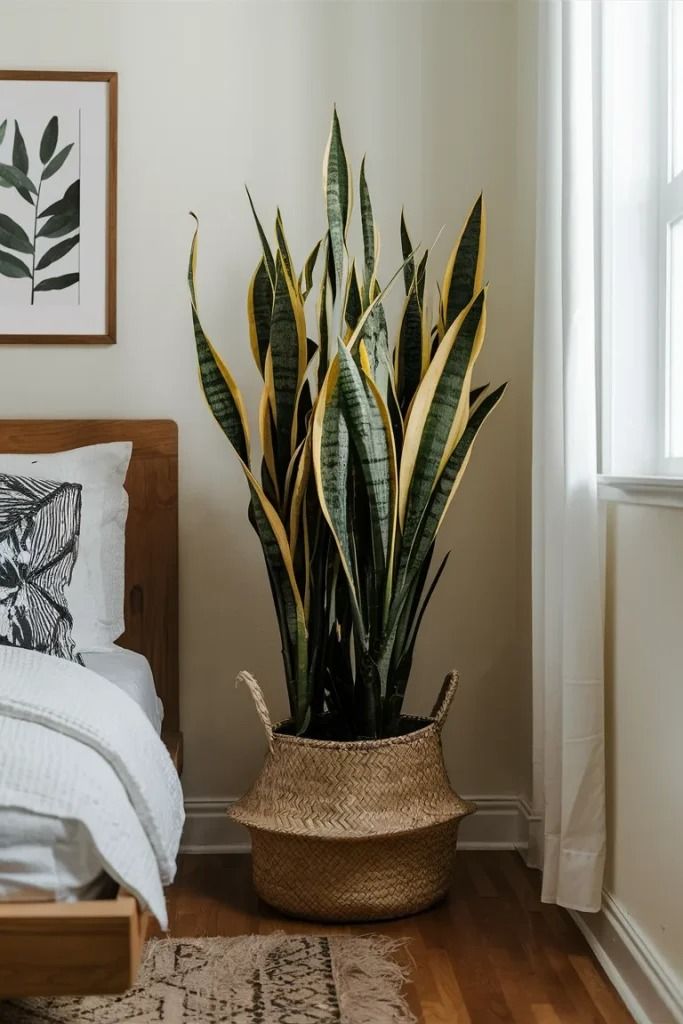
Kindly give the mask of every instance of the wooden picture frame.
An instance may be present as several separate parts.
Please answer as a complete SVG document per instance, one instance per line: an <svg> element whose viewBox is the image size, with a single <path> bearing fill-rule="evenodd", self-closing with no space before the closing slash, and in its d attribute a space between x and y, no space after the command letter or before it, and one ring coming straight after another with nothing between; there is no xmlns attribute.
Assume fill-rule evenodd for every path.
<svg viewBox="0 0 683 1024"><path fill-rule="evenodd" d="M78 71L34 71L0 70L0 101L5 84L33 83L41 86L48 83L104 84L107 98L97 97L106 118L106 125L97 125L103 153L97 154L104 164L101 175L94 172L89 177L97 180L87 194L97 197L92 209L98 208L96 240L91 243L91 248L102 254L102 264L93 263L92 250L84 262L87 276L96 278L96 286L88 294L88 306L93 305L93 310L81 306L81 271L80 254L86 240L80 221L81 207L87 199L80 190L84 169L81 165L81 110L78 108L78 178L68 191L77 186L77 221L72 230L78 234L62 241L66 250L63 256L50 257L52 262L78 259L77 273L65 274L36 283L36 274L41 268L36 265L37 243L35 226L38 222L38 206L34 203L36 210L32 243L22 227L12 244L20 247L18 252L9 247L0 248L0 255L10 259L10 274L0 276L0 284L16 270L16 277L26 277L26 268L31 271L31 306L34 302L34 290L50 291L52 301L59 288L59 305L41 310L42 318L40 329L17 329L17 323L30 319L32 315L7 304L4 308L0 297L0 344L113 344L116 340L116 289L117 207L117 146L118 76L116 72ZM16 169L17 122L12 120L12 113L4 102L0 102L1 117L7 117L4 128L0 120L0 177L11 161L9 173ZM69 311L62 295L64 290L73 292L76 278L78 286L78 299ZM34 166L38 154L42 161L44 136L47 132L47 126L39 147L36 141L30 148ZM9 186L0 189L0 214L5 191L21 195L18 185ZM20 163L23 146L24 167L27 159L26 146L22 137L19 144ZM73 312L72 319L81 321L83 329L70 328L69 318ZM50 162L44 162L40 173L40 187ZM57 326L54 330L46 325L54 313ZM50 252L61 251L59 245L52 245ZM55 163L61 154L61 147L57 146ZM25 252L32 264L20 259ZM37 263L45 262L45 251ZM43 250L48 239L43 238L41 244ZM64 282L68 278L72 279L70 284L53 282ZM3 242L0 222L0 247ZM53 171L54 178L58 178L58 171ZM29 192L28 201L34 202ZM14 143L10 146L12 131ZM60 201L65 202L66 192ZM55 227L61 232L61 225ZM61 239L61 234L53 237Z"/></svg>

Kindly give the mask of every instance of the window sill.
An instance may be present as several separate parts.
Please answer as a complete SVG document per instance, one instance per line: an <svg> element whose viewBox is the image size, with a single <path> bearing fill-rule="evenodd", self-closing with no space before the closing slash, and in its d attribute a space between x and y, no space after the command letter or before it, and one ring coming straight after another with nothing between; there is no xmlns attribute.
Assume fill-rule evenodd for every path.
<svg viewBox="0 0 683 1024"><path fill-rule="evenodd" d="M683 508L683 477L673 476L620 476L598 475L598 496L600 500L609 502Z"/></svg>

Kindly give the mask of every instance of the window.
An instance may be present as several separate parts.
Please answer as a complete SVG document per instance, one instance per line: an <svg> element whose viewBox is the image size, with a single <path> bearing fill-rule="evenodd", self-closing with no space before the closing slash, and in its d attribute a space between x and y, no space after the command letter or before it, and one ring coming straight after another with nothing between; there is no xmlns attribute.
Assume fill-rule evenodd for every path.
<svg viewBox="0 0 683 1024"><path fill-rule="evenodd" d="M663 143L666 148L665 175L661 185L660 204L660 230L663 246L663 269L661 287L662 312L661 325L664 352L663 365L663 402L664 410L662 471L683 473L683 4L677 0L670 0L666 30L667 38L666 126Z"/></svg>
<svg viewBox="0 0 683 1024"><path fill-rule="evenodd" d="M683 476L683 0L665 0L655 3L635 3L630 0L612 0L601 5L598 63L602 86L600 118L600 177L601 377L601 436L602 472L617 477Z"/></svg>

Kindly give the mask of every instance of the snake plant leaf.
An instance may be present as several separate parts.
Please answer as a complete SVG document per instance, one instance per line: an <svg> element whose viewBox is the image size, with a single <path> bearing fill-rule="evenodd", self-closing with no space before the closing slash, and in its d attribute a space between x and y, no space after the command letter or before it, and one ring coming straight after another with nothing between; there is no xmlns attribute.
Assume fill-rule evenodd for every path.
<svg viewBox="0 0 683 1024"><path fill-rule="evenodd" d="M286 238L281 212L278 207L276 214L276 221L275 226L278 249L281 255L284 268L290 280L294 283L295 277L291 255Z"/></svg>
<svg viewBox="0 0 683 1024"><path fill-rule="evenodd" d="M0 214L0 244L15 251L26 253L33 253L33 245L23 228L15 221L10 217L4 214Z"/></svg>
<svg viewBox="0 0 683 1024"><path fill-rule="evenodd" d="M43 170L42 179L47 180L59 171L65 162L73 148L73 142L62 148L55 156L54 156Z"/></svg>
<svg viewBox="0 0 683 1024"><path fill-rule="evenodd" d="M360 589L354 567L348 519L348 496L350 440L347 424L343 413L339 383L339 359L337 355L331 364L318 396L312 425L312 458L318 498L322 513L333 535L338 551L341 565L348 581L350 604L359 643L365 645L367 641L366 630L360 608Z"/></svg>
<svg viewBox="0 0 683 1024"><path fill-rule="evenodd" d="M74 272L55 277L44 279L35 285L34 291L39 292L57 290L63 290L79 282L79 273Z"/></svg>
<svg viewBox="0 0 683 1024"><path fill-rule="evenodd" d="M352 261L349 271L347 282L347 287L344 305L344 319L350 330L353 331L357 325L362 313L362 303L361 292L356 269L355 261Z"/></svg>
<svg viewBox="0 0 683 1024"><path fill-rule="evenodd" d="M15 166L0 162L0 179L8 185L15 187L18 191L23 189L29 193L37 194L37 189L29 177L23 172Z"/></svg>
<svg viewBox="0 0 683 1024"><path fill-rule="evenodd" d="M324 245L323 262L323 272L321 278L320 287L316 309L317 315L319 343L318 348L319 354L318 383L320 388L327 373L329 365L329 348L330 344L329 329L327 286L328 282L327 261L327 254L330 247L327 238Z"/></svg>
<svg viewBox="0 0 683 1024"><path fill-rule="evenodd" d="M302 272L299 278L299 289L302 295L304 302L312 289L313 279L313 275L317 259L323 241L321 238L316 244L307 258Z"/></svg>
<svg viewBox="0 0 683 1024"><path fill-rule="evenodd" d="M479 386L470 390L470 396L469 400L470 408L473 408L476 404L481 395L484 394L490 385L488 383L481 386Z"/></svg>
<svg viewBox="0 0 683 1024"><path fill-rule="evenodd" d="M4 140L6 132L7 124L7 120L6 117L0 125L0 146Z"/></svg>
<svg viewBox="0 0 683 1024"><path fill-rule="evenodd" d="M76 179L66 190L62 198L49 206L45 209L39 212L38 219L42 219L47 217L68 214L79 211L80 201L80 179Z"/></svg>
<svg viewBox="0 0 683 1024"><path fill-rule="evenodd" d="M245 466L249 466L249 432L246 412L241 394L232 375L216 351L202 327L198 313L195 284L198 236L198 219L192 214L196 224L191 246L188 270L188 284L191 300L191 306L200 377L203 391L213 415Z"/></svg>
<svg viewBox="0 0 683 1024"><path fill-rule="evenodd" d="M312 462L311 451L311 438L308 434L301 446L292 488L289 518L289 544L292 554L295 554L300 531L300 526L302 519L302 512L309 480Z"/></svg>
<svg viewBox="0 0 683 1024"><path fill-rule="evenodd" d="M277 437L278 470L280 481L284 484L284 478L291 454L295 446L295 409L297 395L307 367L307 340L303 304L296 288L285 268L282 254L279 250L276 259L276 277L269 340L269 353L272 360L273 385L275 400L275 418Z"/></svg>
<svg viewBox="0 0 683 1024"><path fill-rule="evenodd" d="M402 209L401 213L400 232L401 246L404 263L403 274L404 272L404 283L406 295L408 295L412 286L415 275L415 267L413 254L414 248L412 244L406 224L404 210Z"/></svg>
<svg viewBox="0 0 683 1024"><path fill-rule="evenodd" d="M246 191L261 243L266 267L273 289L275 285L275 263L270 246L256 211L251 195L247 186L245 185Z"/></svg>
<svg viewBox="0 0 683 1024"><path fill-rule="evenodd" d="M367 494L370 512L370 525L373 543L373 577L380 582L384 580L392 554L396 523L397 472L393 436L387 408L371 377L359 370L346 346L339 346L339 383L348 427L361 470Z"/></svg>
<svg viewBox="0 0 683 1024"><path fill-rule="evenodd" d="M406 554L405 548L401 554L401 564L409 574L419 566L433 543L450 505L459 487L471 456L474 444L484 423L500 401L507 387L506 382L492 392L478 405L469 418L464 432L445 466L413 539L412 549Z"/></svg>
<svg viewBox="0 0 683 1024"><path fill-rule="evenodd" d="M247 308L250 343L253 356L257 367L263 377L265 370L265 361L269 345L273 298L273 291L264 260L262 257L249 283L247 302Z"/></svg>
<svg viewBox="0 0 683 1024"><path fill-rule="evenodd" d="M17 120L15 120L15 127L13 147L12 160L14 167L25 175L28 174L29 166L29 160L24 139Z"/></svg>
<svg viewBox="0 0 683 1024"><path fill-rule="evenodd" d="M32 276L31 271L24 262L11 254L0 250L0 275L11 278L29 278Z"/></svg>
<svg viewBox="0 0 683 1024"><path fill-rule="evenodd" d="M294 569L285 531L277 512L248 468L243 464L251 495L254 519L275 594L283 610L290 647L295 677L288 683L294 702L296 731L301 731L306 727L310 700L307 666L307 632L303 604L295 578Z"/></svg>
<svg viewBox="0 0 683 1024"><path fill-rule="evenodd" d="M47 164L54 154L58 139L59 124L57 116L52 116L48 122L41 138L39 151L40 159L43 165Z"/></svg>
<svg viewBox="0 0 683 1024"><path fill-rule="evenodd" d="M426 279L426 271L429 253L428 249L424 252L423 256L418 265L416 274L417 296L421 307L424 307L424 295Z"/></svg>
<svg viewBox="0 0 683 1024"><path fill-rule="evenodd" d="M331 256L334 270L333 285L336 291L340 289L343 276L346 235L351 215L352 199L350 167L344 149L338 115L335 107L323 165L323 180L329 230Z"/></svg>
<svg viewBox="0 0 683 1024"><path fill-rule="evenodd" d="M418 297L417 282L415 277L404 302L399 331L399 335L394 355L394 373L398 398L402 414L405 418L426 367L426 362L423 351L423 322L422 311Z"/></svg>
<svg viewBox="0 0 683 1024"><path fill-rule="evenodd" d="M407 426L401 467L399 511L404 545L409 546L436 482L453 450L466 423L469 406L469 387L473 366L481 347L486 326L485 293L483 289L461 313L446 334L415 395L415 399Z"/></svg>
<svg viewBox="0 0 683 1024"><path fill-rule="evenodd" d="M263 456L263 462L267 470L267 477L271 486L273 503L279 505L280 501L274 442L275 428L268 387L264 384L259 405L259 432Z"/></svg>
<svg viewBox="0 0 683 1024"><path fill-rule="evenodd" d="M482 193L473 205L459 238L450 255L445 272L441 293L443 308L443 327L446 331L461 312L482 288L486 247L486 211Z"/></svg>
<svg viewBox="0 0 683 1024"><path fill-rule="evenodd" d="M365 171L365 156L361 164L359 185L360 197L360 207L364 248L364 279L366 304L369 299L371 283L375 276L379 259L379 234L375 225L371 201Z"/></svg>

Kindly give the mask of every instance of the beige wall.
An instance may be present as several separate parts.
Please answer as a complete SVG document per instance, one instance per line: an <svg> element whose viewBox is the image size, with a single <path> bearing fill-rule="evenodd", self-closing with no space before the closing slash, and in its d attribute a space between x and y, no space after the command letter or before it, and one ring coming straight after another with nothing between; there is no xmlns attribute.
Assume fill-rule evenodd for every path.
<svg viewBox="0 0 683 1024"><path fill-rule="evenodd" d="M528 230L520 230L517 126L527 115L524 87L518 92L516 6L513 2L381 3L43 2L4 0L0 17L0 67L116 69L120 74L119 169L119 342L102 350L8 348L0 352L0 406L3 416L171 416L179 422L181 443L181 574L182 717L187 746L185 789L193 797L238 795L256 772L265 745L245 693L235 693L231 680L245 666L261 679L274 714L285 712L278 645L268 589L255 536L247 525L245 488L235 460L211 419L198 392L184 278L191 226L187 211L194 208L202 220L200 299L207 324L254 407L258 383L246 342L245 291L259 249L242 186L248 181L265 220L271 222L279 201L298 261L323 228L320 165L333 100L337 102L355 169L367 148L369 178L383 235L383 273L398 265L398 216L404 200L413 235L429 245L444 221L449 228L438 246L438 266L472 199L483 185L489 206L490 328L479 379L512 381L504 405L482 437L441 545L454 548L447 576L425 622L416 661L410 707L427 710L448 667L462 670L463 687L446 730L447 757L455 783L466 793L515 794L526 787L529 757L528 517L531 247Z"/></svg>
<svg viewBox="0 0 683 1024"><path fill-rule="evenodd" d="M607 641L607 714L608 854L605 887L683 985L683 678L683 516L681 510L630 505L610 506L608 518Z"/></svg>

